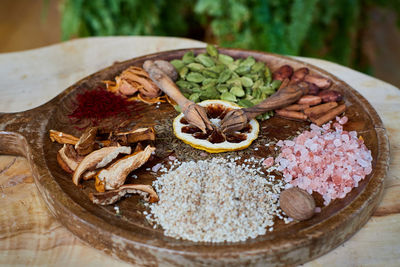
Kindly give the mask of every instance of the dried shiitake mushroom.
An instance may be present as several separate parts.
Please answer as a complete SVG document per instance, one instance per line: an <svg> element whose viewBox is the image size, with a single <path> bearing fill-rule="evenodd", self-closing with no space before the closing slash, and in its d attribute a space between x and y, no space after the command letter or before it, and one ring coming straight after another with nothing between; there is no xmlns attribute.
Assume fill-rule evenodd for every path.
<svg viewBox="0 0 400 267"><path fill-rule="evenodd" d="M94 204L105 205L113 204L119 200L127 194L139 194L145 198L143 199L152 203L157 202L159 199L156 193L153 188L149 185L133 184L121 185L118 189L117 189L99 193L89 193L89 197Z"/></svg>
<svg viewBox="0 0 400 267"><path fill-rule="evenodd" d="M131 147L120 146L122 147L105 147L101 149L94 151L88 155L80 162L73 175L72 180L75 185L78 185L81 177L86 171L101 168L107 165L121 153L126 154L131 154Z"/></svg>
<svg viewBox="0 0 400 267"><path fill-rule="evenodd" d="M143 151L140 151L124 157L125 158L120 159L107 168L100 171L96 176L96 190L100 192L104 192L106 190L113 190L118 188L124 184L127 176L129 173L143 165L150 157L155 148L148 145Z"/></svg>

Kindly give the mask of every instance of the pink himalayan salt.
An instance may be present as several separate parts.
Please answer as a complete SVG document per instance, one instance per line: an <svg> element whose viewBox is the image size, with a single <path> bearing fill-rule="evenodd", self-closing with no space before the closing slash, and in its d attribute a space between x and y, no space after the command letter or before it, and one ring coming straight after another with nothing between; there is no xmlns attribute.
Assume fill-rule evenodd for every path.
<svg viewBox="0 0 400 267"><path fill-rule="evenodd" d="M266 168L267 168L271 167L274 163L274 159L273 157L269 157L265 159L262 163L262 165Z"/></svg>
<svg viewBox="0 0 400 267"><path fill-rule="evenodd" d="M331 200L338 198L344 198L351 189L358 186L359 182L372 172L372 160L371 151L367 149L362 140L358 139L355 131L350 132L344 131L342 125L348 121L347 117L337 118L337 120L333 125L336 130L331 130L331 123L326 124L321 127L311 124L311 131L305 131L290 142L286 141L278 141L277 146L281 147L280 155L274 160L279 165L278 170L282 171L285 181L291 184L307 191L311 194L314 191L319 193L323 196L325 205L329 204Z"/></svg>

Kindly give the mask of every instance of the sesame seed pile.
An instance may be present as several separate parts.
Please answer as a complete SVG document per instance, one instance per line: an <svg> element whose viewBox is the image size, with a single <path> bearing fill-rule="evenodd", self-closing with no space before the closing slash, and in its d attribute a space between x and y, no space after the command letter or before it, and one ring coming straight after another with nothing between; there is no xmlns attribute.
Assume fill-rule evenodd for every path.
<svg viewBox="0 0 400 267"><path fill-rule="evenodd" d="M273 230L275 216L284 219L281 211L278 206L280 192L284 189L284 182L280 180L275 180L273 175L265 175L262 169L262 161L253 158L245 160L241 165L237 163L238 158L214 158L206 160L182 162L175 160L169 169L163 166L160 170L162 174L153 184L160 198L159 202L149 205L151 213L146 216L149 221L162 226L165 235L197 242L238 242L261 235Z"/></svg>

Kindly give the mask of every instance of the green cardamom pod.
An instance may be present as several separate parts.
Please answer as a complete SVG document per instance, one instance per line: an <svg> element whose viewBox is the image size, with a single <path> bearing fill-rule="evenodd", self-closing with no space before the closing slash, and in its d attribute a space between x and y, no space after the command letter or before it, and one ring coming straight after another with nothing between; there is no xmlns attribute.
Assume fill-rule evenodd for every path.
<svg viewBox="0 0 400 267"><path fill-rule="evenodd" d="M276 90L272 88L271 83L270 85L262 86L261 86L258 88L262 91L261 92L267 95L273 95L271 94L275 93Z"/></svg>
<svg viewBox="0 0 400 267"><path fill-rule="evenodd" d="M240 58L234 61L235 66L236 65L238 66L245 60L243 58Z"/></svg>
<svg viewBox="0 0 400 267"><path fill-rule="evenodd" d="M238 66L234 64L230 64L229 66L228 64L228 69L231 71L235 71L238 67Z"/></svg>
<svg viewBox="0 0 400 267"><path fill-rule="evenodd" d="M200 93L202 90L200 86L196 86L198 87L194 87L191 89L191 93Z"/></svg>
<svg viewBox="0 0 400 267"><path fill-rule="evenodd" d="M216 79L218 78L218 74L207 69L203 69L201 73L207 78L212 78Z"/></svg>
<svg viewBox="0 0 400 267"><path fill-rule="evenodd" d="M189 100L190 100L196 103L200 101L200 94L198 93L194 93L189 96Z"/></svg>
<svg viewBox="0 0 400 267"><path fill-rule="evenodd" d="M248 88L245 88L246 97L248 96L252 96L251 95L253 91L250 87L246 87Z"/></svg>
<svg viewBox="0 0 400 267"><path fill-rule="evenodd" d="M261 90L259 88L255 88L257 89L253 90L252 95L253 98L258 99L261 97Z"/></svg>
<svg viewBox="0 0 400 267"><path fill-rule="evenodd" d="M213 83L209 83L204 85L200 88L203 90L206 90L210 88L215 88L215 84Z"/></svg>
<svg viewBox="0 0 400 267"><path fill-rule="evenodd" d="M249 74L242 75L249 78L253 80L254 81L259 79L261 77L257 74L247 73Z"/></svg>
<svg viewBox="0 0 400 267"><path fill-rule="evenodd" d="M233 86L230 90L230 93L238 97L242 97L245 96L245 92L242 88L242 87L237 86Z"/></svg>
<svg viewBox="0 0 400 267"><path fill-rule="evenodd" d="M239 76L236 72L232 72L232 76L230 77L235 78L240 78L240 74Z"/></svg>
<svg viewBox="0 0 400 267"><path fill-rule="evenodd" d="M204 80L204 76L201 74L197 72L189 72L191 73L187 74L186 79L188 81L198 83L202 82Z"/></svg>
<svg viewBox="0 0 400 267"><path fill-rule="evenodd" d="M273 82L272 80L271 87L275 90L277 90L280 86L282 82L283 81L278 80L274 80Z"/></svg>
<svg viewBox="0 0 400 267"><path fill-rule="evenodd" d="M226 65L229 65L233 63L234 61L234 60L231 56L223 54L219 54L218 56L218 60L222 63Z"/></svg>
<svg viewBox="0 0 400 267"><path fill-rule="evenodd" d="M217 84L217 79L211 78L205 78L202 83L202 85L212 84L215 85Z"/></svg>
<svg viewBox="0 0 400 267"><path fill-rule="evenodd" d="M250 66L242 65L235 69L235 71L237 74L242 75L246 74L250 72L251 68Z"/></svg>
<svg viewBox="0 0 400 267"><path fill-rule="evenodd" d="M263 79L259 79L255 81L252 87L252 89L255 89L260 87L264 85L264 83Z"/></svg>
<svg viewBox="0 0 400 267"><path fill-rule="evenodd" d="M190 70L186 67L183 67L179 72L179 76L183 79L185 79L187 74L189 71Z"/></svg>
<svg viewBox="0 0 400 267"><path fill-rule="evenodd" d="M218 51L216 47L210 44L207 44L206 50L208 54L212 57L217 58L218 56Z"/></svg>
<svg viewBox="0 0 400 267"><path fill-rule="evenodd" d="M241 78L232 78L227 81L225 82L229 85L234 86L242 86L242 83Z"/></svg>
<svg viewBox="0 0 400 267"><path fill-rule="evenodd" d="M240 100L236 103L242 107L248 108L253 106L254 105L250 100L244 99L242 99Z"/></svg>
<svg viewBox="0 0 400 267"><path fill-rule="evenodd" d="M185 64L182 60L178 60L176 59L169 62L175 67L175 69L179 72L185 65Z"/></svg>
<svg viewBox="0 0 400 267"><path fill-rule="evenodd" d="M244 76L240 78L241 82L244 87L249 87L253 86L254 83L253 80L247 77Z"/></svg>
<svg viewBox="0 0 400 267"><path fill-rule="evenodd" d="M265 63L263 62L256 62L253 66L252 64L251 71L251 72L256 73L261 72L259 71L264 71L265 67Z"/></svg>
<svg viewBox="0 0 400 267"><path fill-rule="evenodd" d="M229 92L224 92L226 93L222 93L220 97L222 101L223 100L231 102L235 102L237 101L236 96L232 94Z"/></svg>
<svg viewBox="0 0 400 267"><path fill-rule="evenodd" d="M196 63L191 63L186 66L192 71L199 72L205 68L202 64Z"/></svg>
<svg viewBox="0 0 400 267"><path fill-rule="evenodd" d="M186 52L182 58L182 61L186 64L187 64L191 63L195 61L195 59L193 51L188 51L190 52Z"/></svg>
<svg viewBox="0 0 400 267"><path fill-rule="evenodd" d="M250 100L254 105L256 105L262 102L264 100L260 98L252 98L254 99Z"/></svg>
<svg viewBox="0 0 400 267"><path fill-rule="evenodd" d="M267 65L266 67L265 65L264 77L265 75L266 83L269 84L270 84L272 80L272 75L270 70Z"/></svg>
<svg viewBox="0 0 400 267"><path fill-rule="evenodd" d="M220 97L220 95L218 91L213 87L212 88L208 88L200 93L200 98L201 100L214 99L219 99Z"/></svg>
<svg viewBox="0 0 400 267"><path fill-rule="evenodd" d="M231 78L231 76L232 72L228 69L224 71L220 74L220 75L218 79L218 83L224 83Z"/></svg>
<svg viewBox="0 0 400 267"><path fill-rule="evenodd" d="M220 93L224 93L229 91L229 89L227 85L219 85L218 84L217 89Z"/></svg>
<svg viewBox="0 0 400 267"><path fill-rule="evenodd" d="M202 64L207 67L211 67L215 65L215 64L211 57L210 57L205 54L200 54L195 58L195 62L196 61Z"/></svg>
<svg viewBox="0 0 400 267"><path fill-rule="evenodd" d="M248 57L240 63L239 67L241 66L245 66L252 67L255 63L256 62L254 58L255 57L250 56Z"/></svg>
<svg viewBox="0 0 400 267"><path fill-rule="evenodd" d="M216 73L220 73L224 71L226 69L225 65L220 64L209 68L207 69Z"/></svg>

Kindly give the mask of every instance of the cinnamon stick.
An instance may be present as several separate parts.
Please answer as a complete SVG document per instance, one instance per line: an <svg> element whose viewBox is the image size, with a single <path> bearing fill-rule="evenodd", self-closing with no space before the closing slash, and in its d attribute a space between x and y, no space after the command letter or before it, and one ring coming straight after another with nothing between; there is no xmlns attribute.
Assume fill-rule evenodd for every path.
<svg viewBox="0 0 400 267"><path fill-rule="evenodd" d="M309 74L309 69L305 67L301 68L300 68L295 71L294 72L292 76L289 84L294 84L303 81L305 76Z"/></svg>
<svg viewBox="0 0 400 267"><path fill-rule="evenodd" d="M337 116L344 112L346 108L345 104L343 104L339 106L330 110L321 116L317 118L311 117L310 118L311 121L319 126L320 126L329 121L333 119Z"/></svg>
<svg viewBox="0 0 400 267"><path fill-rule="evenodd" d="M276 114L283 117L290 119L305 120L307 120L307 116L304 113L295 111L291 111L283 109L279 109L281 110L275 110Z"/></svg>
<svg viewBox="0 0 400 267"><path fill-rule="evenodd" d="M332 81L330 79L317 75L313 75L309 74L304 77L304 81L315 84L317 86L322 89L326 89L330 87L332 85Z"/></svg>
<svg viewBox="0 0 400 267"><path fill-rule="evenodd" d="M322 104L312 107L305 109L304 108L304 112L307 116L312 117L317 117L338 106L338 103L336 102L327 102L329 103Z"/></svg>
<svg viewBox="0 0 400 267"><path fill-rule="evenodd" d="M300 104L306 104L311 106L319 104L322 100L321 97L317 96L310 95L306 95L302 97L301 97L297 103Z"/></svg>
<svg viewBox="0 0 400 267"><path fill-rule="evenodd" d="M294 104L289 106L288 106L282 109L285 109L283 110L294 111L302 111L308 109L309 109L310 106L306 104Z"/></svg>

